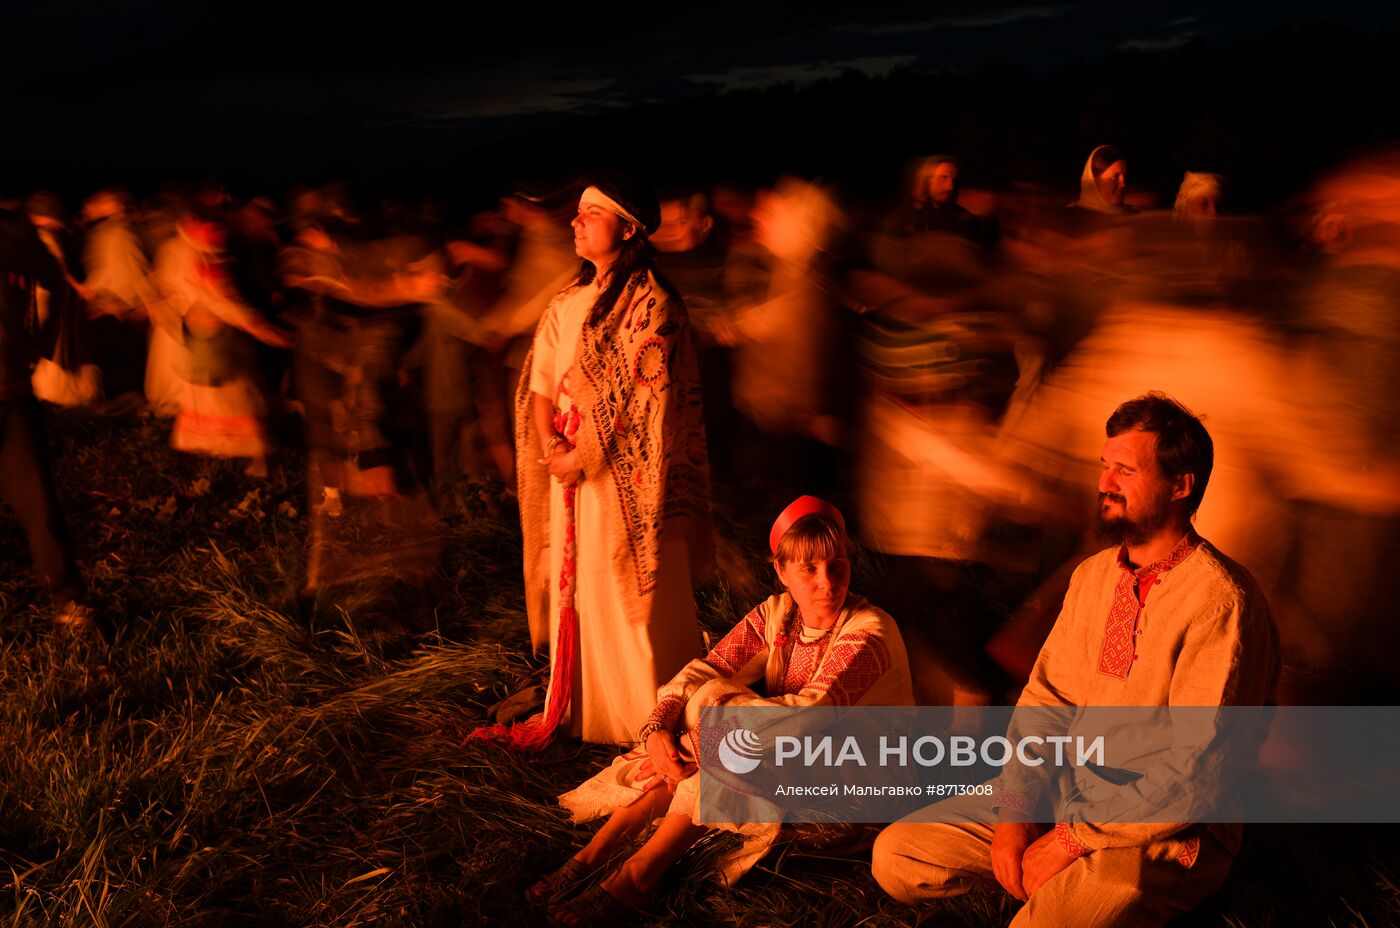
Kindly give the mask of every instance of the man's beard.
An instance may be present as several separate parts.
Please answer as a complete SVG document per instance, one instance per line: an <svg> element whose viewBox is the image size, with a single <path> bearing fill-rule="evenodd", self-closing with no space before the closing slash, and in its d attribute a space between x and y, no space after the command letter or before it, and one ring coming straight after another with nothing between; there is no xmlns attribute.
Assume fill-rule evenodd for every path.
<svg viewBox="0 0 1400 928"><path fill-rule="evenodd" d="M1099 493L1096 526L1096 537L1105 544L1136 546L1146 543L1154 537L1168 522L1171 510L1168 496L1153 500L1149 510L1134 518L1127 515L1126 501L1121 495ZM1109 517L1104 514L1104 503L1109 500L1117 502L1123 514Z"/></svg>

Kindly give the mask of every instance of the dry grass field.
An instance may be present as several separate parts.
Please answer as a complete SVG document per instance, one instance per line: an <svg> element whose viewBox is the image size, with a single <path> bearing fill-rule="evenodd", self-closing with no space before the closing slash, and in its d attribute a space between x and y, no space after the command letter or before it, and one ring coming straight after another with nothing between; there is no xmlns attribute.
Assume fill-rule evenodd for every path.
<svg viewBox="0 0 1400 928"><path fill-rule="evenodd" d="M331 591L314 603L299 595L307 536L301 457L291 451L278 457L273 479L253 485L231 463L196 460L170 452L160 423L59 414L50 423L58 481L97 609L111 629L109 646L76 640L52 630L14 521L0 521L0 926L174 928L532 925L544 915L521 902L524 888L589 833L559 813L552 798L607 761L610 751L565 741L536 756L514 756L462 740L495 702L540 667L529 653L522 610L518 526L496 487L464 483L452 489L436 607L425 633L406 636L392 619L403 600L392 584ZM1394 826L1332 828L1254 827L1231 881L1217 899L1185 922L1193 926L1388 926L1400 919L1400 875ZM865 862L775 854L730 892L707 879L713 847L702 843L680 866L643 924L765 926L1001 925L1014 914L1013 901L994 890L916 912L883 897ZM761 562L728 557L729 576L700 590L702 623L713 632L726 628L747 609ZM735 530L730 550L752 550L755 539Z"/></svg>

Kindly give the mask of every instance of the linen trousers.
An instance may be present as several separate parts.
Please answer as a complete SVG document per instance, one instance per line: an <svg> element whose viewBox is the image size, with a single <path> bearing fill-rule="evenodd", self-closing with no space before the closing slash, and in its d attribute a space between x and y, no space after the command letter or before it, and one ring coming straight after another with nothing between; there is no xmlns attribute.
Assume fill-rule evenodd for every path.
<svg viewBox="0 0 1400 928"><path fill-rule="evenodd" d="M1078 859L1039 888L1011 921L1013 928L1058 928L1069 925L1079 928L1162 925L1201 904L1223 884L1234 858L1204 827L1189 826L1200 838L1200 850L1189 867L1179 859L1180 841L1156 842L1144 846L1098 849ZM938 821L920 820L933 817L924 809L886 828L876 839L872 854L874 877L891 896L910 905L962 894L979 884L995 883L989 852L995 826L958 815L957 802L939 803Z"/></svg>

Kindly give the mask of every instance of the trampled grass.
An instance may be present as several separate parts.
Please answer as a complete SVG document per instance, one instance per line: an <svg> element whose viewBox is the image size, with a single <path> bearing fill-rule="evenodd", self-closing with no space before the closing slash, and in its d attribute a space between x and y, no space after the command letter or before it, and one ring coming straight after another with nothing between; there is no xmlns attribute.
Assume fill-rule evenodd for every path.
<svg viewBox="0 0 1400 928"><path fill-rule="evenodd" d="M169 452L161 424L61 415L51 422L57 475L96 607L112 628L111 647L94 646L52 631L14 521L0 516L0 908L5 926L308 926L439 926L540 923L544 913L521 902L525 888L591 832L570 824L552 799L608 761L610 751L566 741L526 758L462 741L493 703L541 666L529 653L522 608L517 524L490 486L454 486L432 628L412 638L380 628L397 604L392 587L341 591L312 602L301 596L307 522L298 456L284 453L273 479L255 486L230 463L198 460ZM706 842L683 861L642 923L751 926L995 925L1007 922L1015 908L1003 893L988 891L916 912L883 897L865 862L776 854L730 892L707 879L715 842ZM1188 920L1191 925L1388 925L1400 916L1400 869L1391 850L1395 828L1276 828L1253 829L1235 874L1220 897ZM729 627L764 587L760 564L742 554L758 540L726 525L725 576L698 591L704 625L714 633Z"/></svg>

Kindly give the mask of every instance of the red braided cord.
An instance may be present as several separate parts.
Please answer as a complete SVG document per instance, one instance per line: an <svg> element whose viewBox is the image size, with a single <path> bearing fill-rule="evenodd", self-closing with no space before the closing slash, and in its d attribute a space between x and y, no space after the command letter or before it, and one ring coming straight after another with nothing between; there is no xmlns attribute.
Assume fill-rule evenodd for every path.
<svg viewBox="0 0 1400 928"><path fill-rule="evenodd" d="M561 570L559 582L561 591L558 628L551 656L551 686L548 703L543 712L524 721L506 725L498 724L479 727L468 736L468 741L481 740L512 751L538 751L549 745L571 702L574 674L578 656L578 616L574 605L576 586L575 485L563 488L565 520Z"/></svg>

